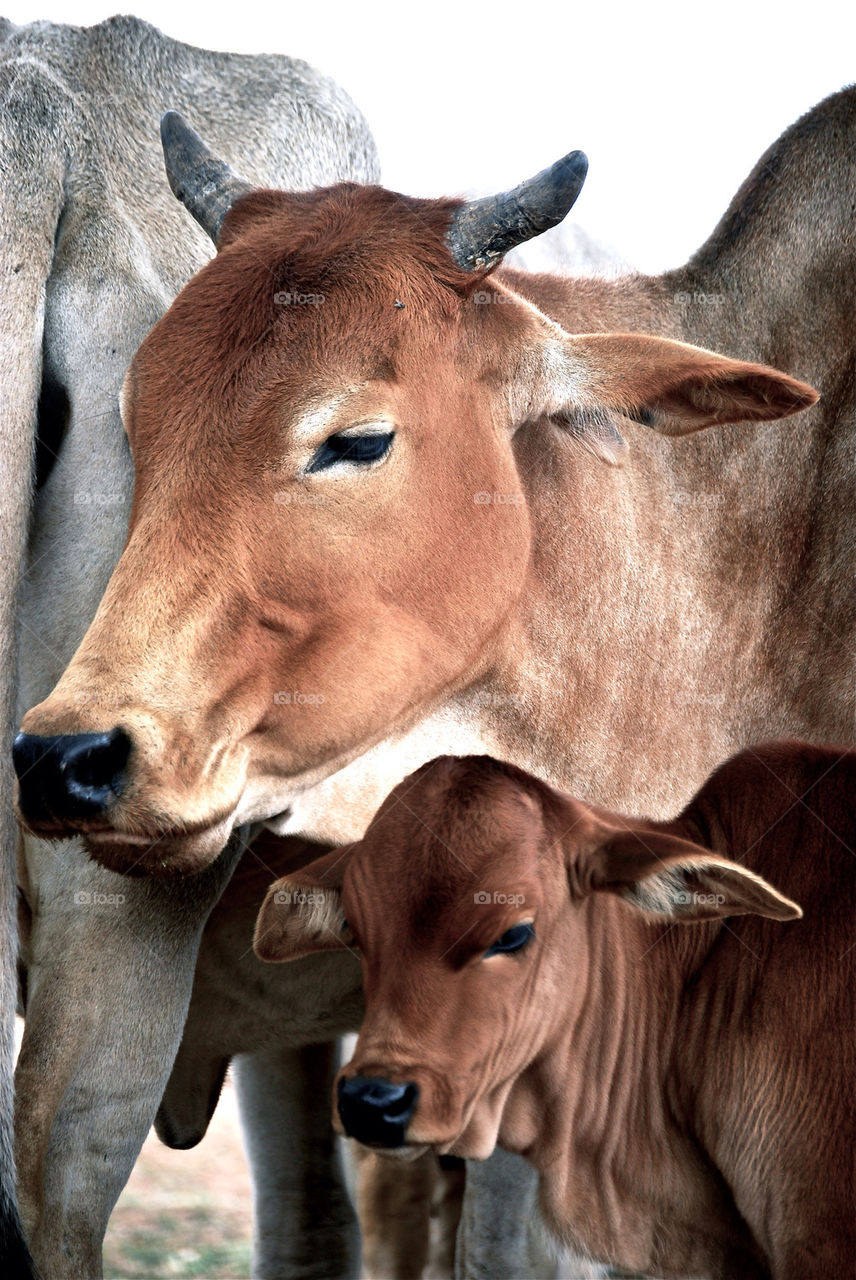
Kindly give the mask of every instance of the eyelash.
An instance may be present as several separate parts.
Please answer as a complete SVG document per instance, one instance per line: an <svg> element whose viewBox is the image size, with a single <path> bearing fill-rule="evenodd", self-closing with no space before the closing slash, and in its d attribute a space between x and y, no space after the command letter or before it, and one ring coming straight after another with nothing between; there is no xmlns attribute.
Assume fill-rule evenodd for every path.
<svg viewBox="0 0 856 1280"><path fill-rule="evenodd" d="M379 461L389 452L395 432L387 433L372 433L364 435L347 435L340 433L332 435L317 450L308 468L309 473L321 471L341 462L363 465Z"/></svg>
<svg viewBox="0 0 856 1280"><path fill-rule="evenodd" d="M515 954L524 949L535 937L534 925L530 923L522 923L511 927L485 953L485 958L499 954ZM508 945L509 941L513 945Z"/></svg>

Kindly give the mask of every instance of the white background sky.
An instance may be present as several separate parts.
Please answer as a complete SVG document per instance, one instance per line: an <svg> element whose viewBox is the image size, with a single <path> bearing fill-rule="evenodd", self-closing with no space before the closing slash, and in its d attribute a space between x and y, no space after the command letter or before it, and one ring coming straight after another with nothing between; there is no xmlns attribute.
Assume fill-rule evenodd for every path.
<svg viewBox="0 0 856 1280"><path fill-rule="evenodd" d="M787 125L823 97L856 79L856 5L853 0L804 0L803 4L723 0L704 5L586 3L528 4L372 0L295 2L139 0L131 10L176 38L205 47L245 52L278 52L304 58L341 81L364 111L378 141L386 185L414 194L435 195L508 188L575 147L587 151L591 165L587 184L572 217L640 268L652 271L679 264L707 236L753 163ZM18 24L41 18L87 25L117 12L116 4L81 0L7 0L2 12Z"/></svg>

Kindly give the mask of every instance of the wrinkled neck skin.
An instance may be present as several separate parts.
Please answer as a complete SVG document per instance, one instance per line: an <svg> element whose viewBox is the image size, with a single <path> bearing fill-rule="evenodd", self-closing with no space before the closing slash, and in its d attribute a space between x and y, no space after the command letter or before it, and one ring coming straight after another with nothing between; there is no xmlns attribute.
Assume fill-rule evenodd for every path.
<svg viewBox="0 0 856 1280"><path fill-rule="evenodd" d="M540 1173L541 1201L548 1227L564 1244L609 1264L664 1277L704 1277L708 1280L764 1280L767 1270L722 1178L693 1134L686 1116L692 1105L680 1080L692 1079L693 1094L702 1089L716 1058L706 1060L694 1028L704 1028L704 1011L689 1011L695 997L686 994L687 982L701 969L719 929L674 929L647 922L609 895L593 895L585 906L590 964L584 1000L578 1018L568 1018L567 1002L559 996L547 1007L557 1010L536 1061L517 1081L508 1098L499 1131L498 1145L526 1156Z"/></svg>
<svg viewBox="0 0 856 1280"><path fill-rule="evenodd" d="M853 670L841 642L854 631L853 605L830 587L854 551L835 533L849 524L843 496L854 479L851 453L853 405L834 394L852 361L852 342L836 315L835 296L818 304L810 321L829 341L793 336L807 322L793 295L806 284L807 262L765 293L754 278L749 255L722 252L712 265L696 264L662 278L580 282L560 300L549 277L507 276L572 333L583 329L642 329L784 368L824 389L817 408L780 423L715 428L672 441L636 423L625 426L630 452L624 467L606 467L558 428L544 422L520 431L515 441L520 472L532 511L535 546L507 650L494 670L500 693L486 702L505 709L526 693L526 712L510 732L494 717L500 752L556 783L610 806L664 815L680 804L718 761L753 740L792 735L815 741L853 741L854 705L842 688L842 675ZM674 303L689 295L719 299L710 305Z"/></svg>

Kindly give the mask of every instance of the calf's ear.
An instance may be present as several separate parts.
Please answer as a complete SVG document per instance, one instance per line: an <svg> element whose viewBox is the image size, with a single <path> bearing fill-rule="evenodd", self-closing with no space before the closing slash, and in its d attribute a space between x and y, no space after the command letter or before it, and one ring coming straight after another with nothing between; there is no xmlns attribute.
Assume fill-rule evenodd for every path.
<svg viewBox="0 0 856 1280"><path fill-rule="evenodd" d="M257 918L254 936L254 952L262 960L272 962L293 960L315 952L348 948L355 951L354 939L347 926L342 907L342 881L353 845L331 851L305 867L278 880L269 888Z"/></svg>
<svg viewBox="0 0 856 1280"><path fill-rule="evenodd" d="M628 828L611 834L586 857L585 879L592 890L616 893L642 912L659 919L690 923L743 914L753 914L781 921L797 919L803 915L801 908L759 876L736 863L718 856L688 840L658 829Z"/></svg>
<svg viewBox="0 0 856 1280"><path fill-rule="evenodd" d="M514 426L546 416L562 427L603 461L621 465L629 449L621 432L622 418L629 418L664 435L683 436L712 426L781 419L811 406L820 398L812 387L768 366L737 360L676 341L643 334L567 334L544 317L529 317L529 333L523 356L511 365L515 373L508 392Z"/></svg>

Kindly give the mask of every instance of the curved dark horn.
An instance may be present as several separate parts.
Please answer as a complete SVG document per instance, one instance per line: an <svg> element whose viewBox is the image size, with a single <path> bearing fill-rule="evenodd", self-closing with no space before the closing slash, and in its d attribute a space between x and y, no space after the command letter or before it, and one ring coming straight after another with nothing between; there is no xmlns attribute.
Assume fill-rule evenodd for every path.
<svg viewBox="0 0 856 1280"><path fill-rule="evenodd" d="M234 174L228 165L216 157L180 113L170 110L163 115L161 121L161 137L168 180L173 193L216 244L225 215L236 200L253 189L251 185Z"/></svg>
<svg viewBox="0 0 856 1280"><path fill-rule="evenodd" d="M456 213L447 236L447 244L457 265L468 271L475 271L492 265L512 248L542 233L563 220L576 200L582 188L588 168L588 158L580 151L574 151L533 177L507 192L465 203Z"/></svg>

